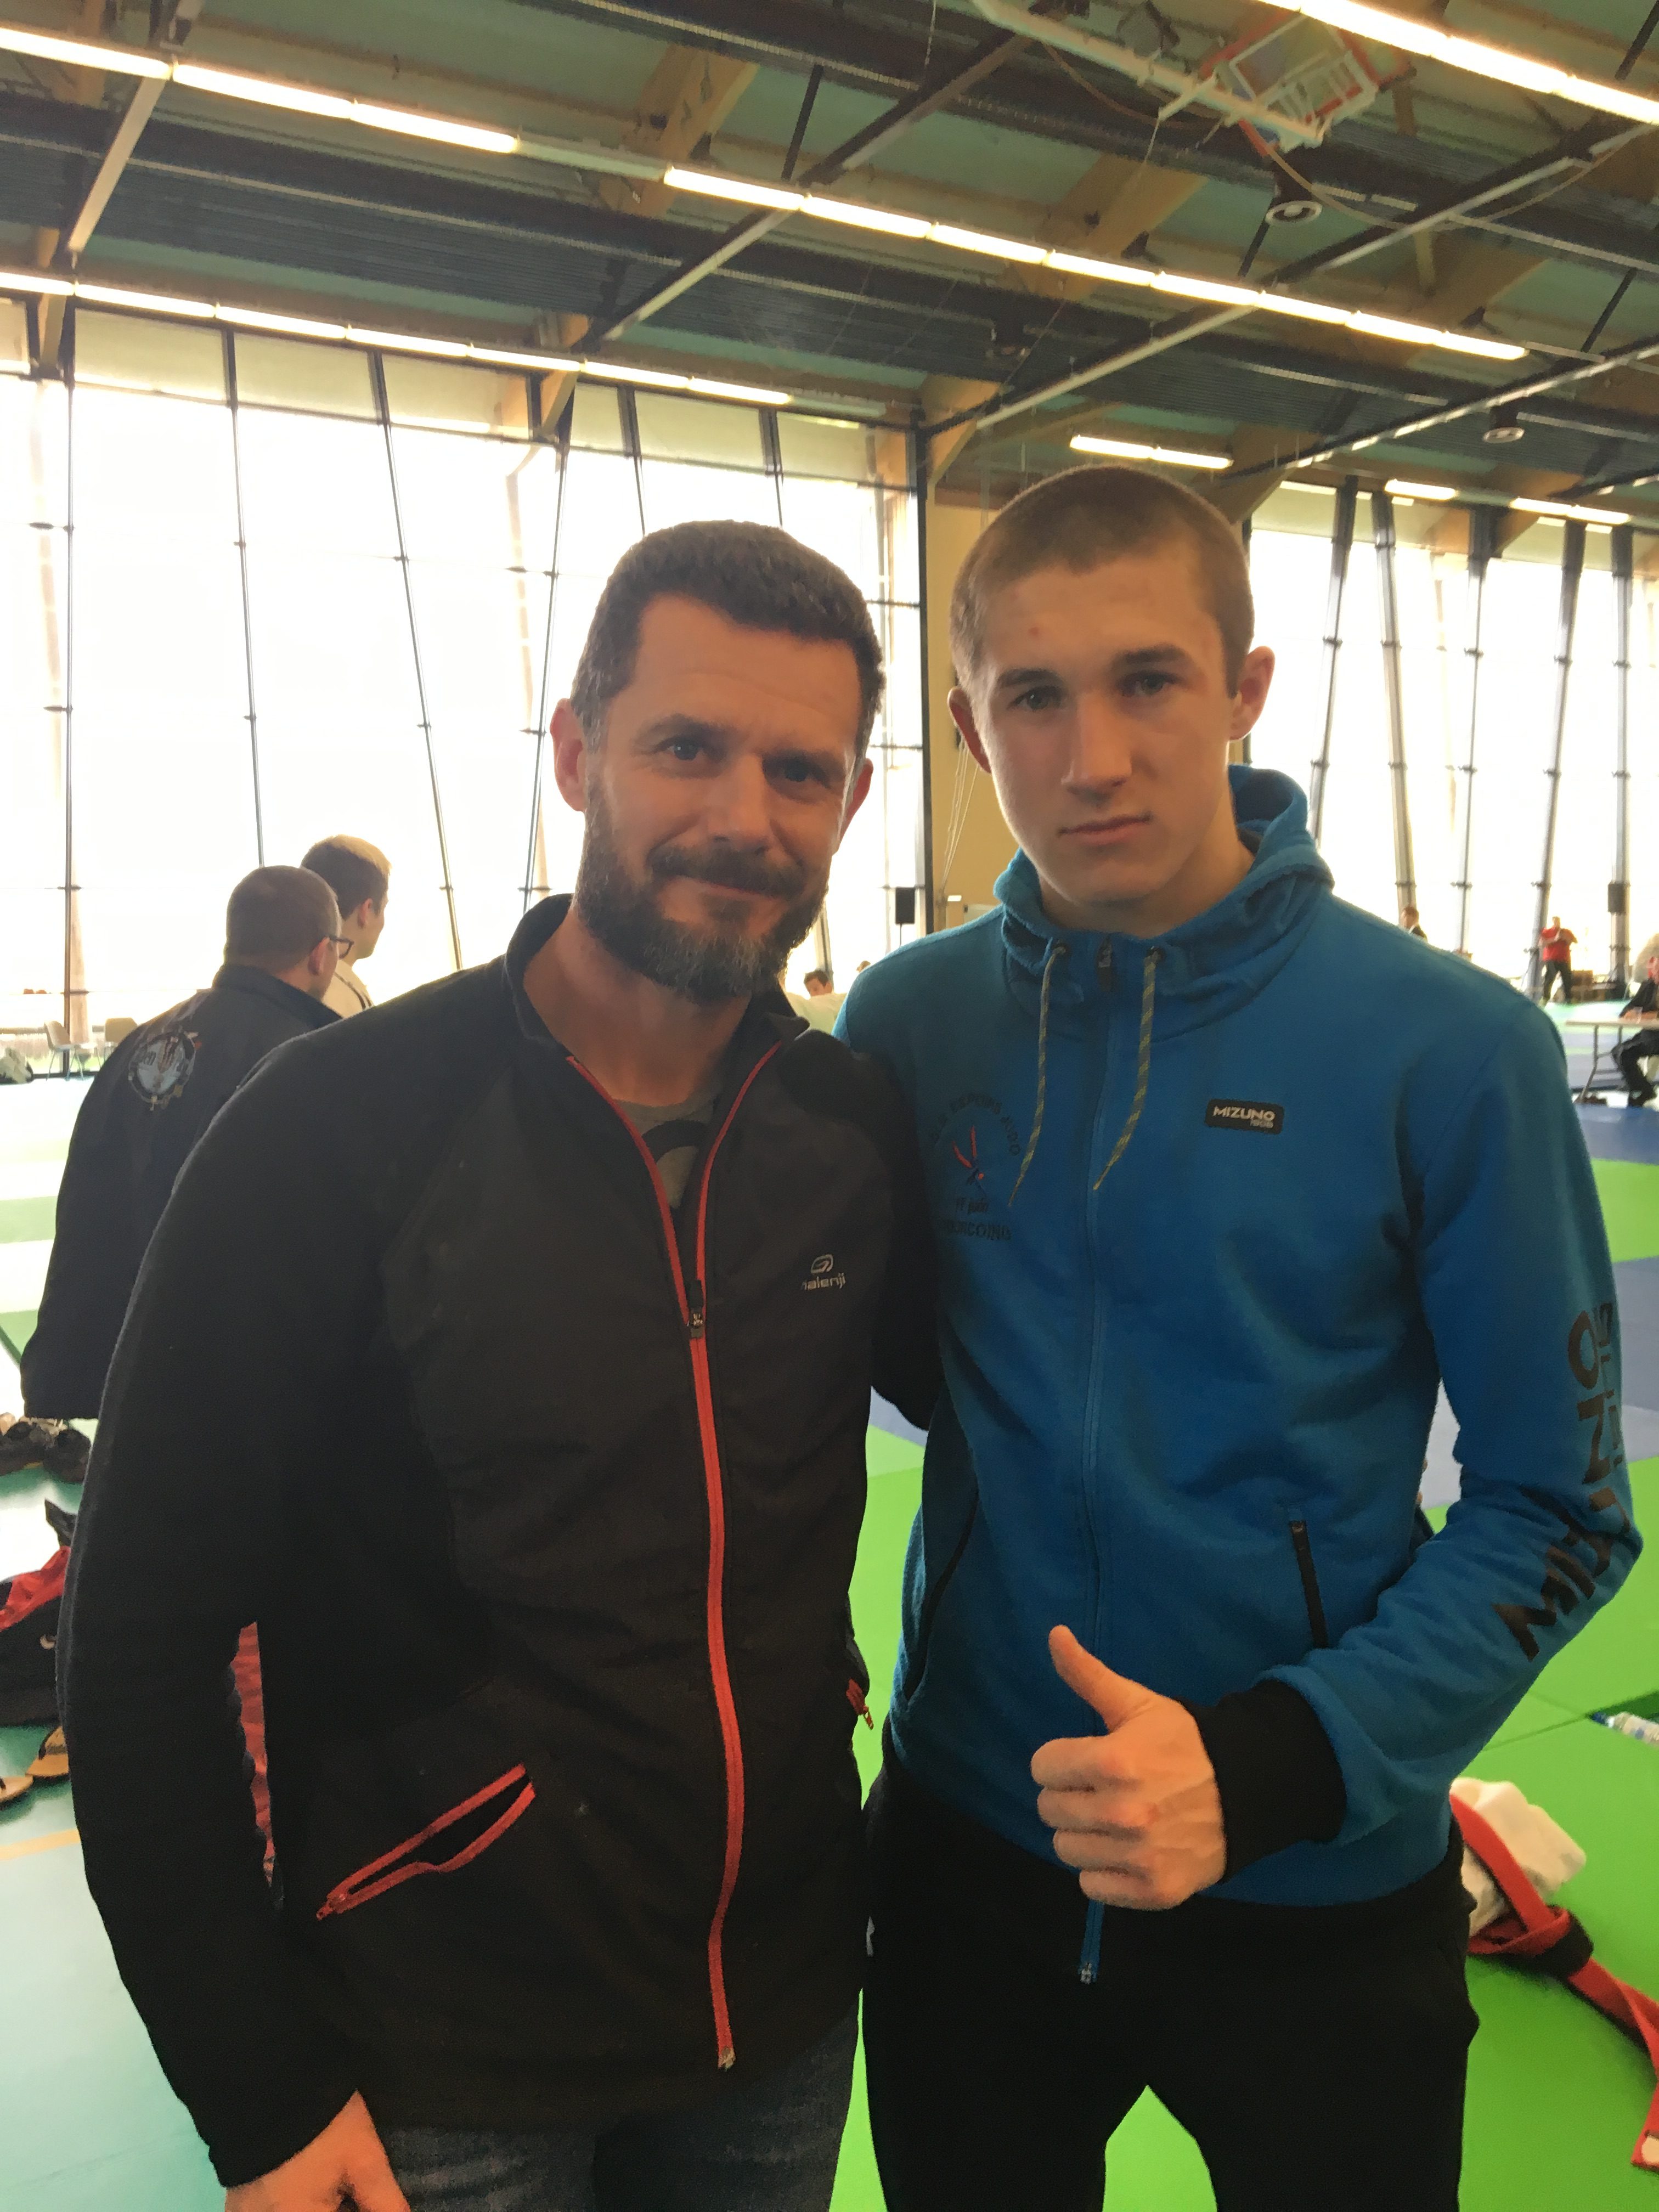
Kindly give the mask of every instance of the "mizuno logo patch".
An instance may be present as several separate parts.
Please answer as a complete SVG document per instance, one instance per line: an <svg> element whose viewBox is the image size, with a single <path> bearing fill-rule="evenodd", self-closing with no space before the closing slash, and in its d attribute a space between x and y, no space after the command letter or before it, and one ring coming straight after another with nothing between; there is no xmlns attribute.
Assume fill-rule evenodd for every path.
<svg viewBox="0 0 1659 2212"><path fill-rule="evenodd" d="M1206 1106L1205 1121L1207 1127L1251 1130L1264 1133L1281 1133L1284 1124L1284 1108L1276 1103L1212 1098Z"/></svg>

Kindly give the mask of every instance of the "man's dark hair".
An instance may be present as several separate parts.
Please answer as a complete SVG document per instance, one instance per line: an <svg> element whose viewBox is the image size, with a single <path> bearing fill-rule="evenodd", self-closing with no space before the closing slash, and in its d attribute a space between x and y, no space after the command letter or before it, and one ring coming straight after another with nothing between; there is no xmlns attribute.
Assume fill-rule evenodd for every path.
<svg viewBox="0 0 1659 2212"><path fill-rule="evenodd" d="M277 866L256 870L241 880L231 893L227 909L226 963L280 972L306 957L323 938L339 934L340 918L333 890L319 875L304 868Z"/></svg>
<svg viewBox="0 0 1659 2212"><path fill-rule="evenodd" d="M389 867L383 854L361 840L333 836L316 843L304 855L300 866L320 877L334 891L341 916L355 913L366 899L378 909L384 905L389 886Z"/></svg>
<svg viewBox="0 0 1659 2212"><path fill-rule="evenodd" d="M715 520L684 523L650 533L630 549L615 568L599 599L571 687L571 704L591 740L601 738L609 703L632 681L644 613L657 598L679 597L706 605L743 627L848 646L859 668L861 700L856 757L863 757L884 690L883 654L865 601L850 579L834 563L777 527Z"/></svg>
<svg viewBox="0 0 1659 2212"><path fill-rule="evenodd" d="M1255 616L1248 562L1238 532L1205 498L1170 479L1139 467L1102 465L1073 469L1040 481L1022 492L998 514L975 544L959 568L950 606L950 642L957 680L971 690L980 672L987 608L993 593L1042 569L1060 567L1078 574L1124 556L1185 542L1194 556L1203 589L1221 635L1226 682L1234 692L1254 635Z"/></svg>
<svg viewBox="0 0 1659 2212"><path fill-rule="evenodd" d="M808 984L817 981L829 987L832 980L828 971L821 967L816 967L805 972L803 981Z"/></svg>

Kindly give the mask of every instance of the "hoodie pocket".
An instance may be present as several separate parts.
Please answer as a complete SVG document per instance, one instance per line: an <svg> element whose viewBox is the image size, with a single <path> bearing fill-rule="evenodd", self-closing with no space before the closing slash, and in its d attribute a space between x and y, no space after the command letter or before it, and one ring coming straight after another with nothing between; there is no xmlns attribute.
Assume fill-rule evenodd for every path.
<svg viewBox="0 0 1659 2212"><path fill-rule="evenodd" d="M938 1577L930 1580L923 1601L917 1627L916 1643L903 1680L902 1695L907 1704L915 1694L925 1674L933 1633L939 1606L963 1559L977 1522L979 1498L976 1480L965 1519L957 1541Z"/></svg>
<svg viewBox="0 0 1659 2212"><path fill-rule="evenodd" d="M1289 1521L1289 1533L1303 1591L1314 1649L1328 1649L1330 1639L1314 1555L1306 1520L1295 1515Z"/></svg>

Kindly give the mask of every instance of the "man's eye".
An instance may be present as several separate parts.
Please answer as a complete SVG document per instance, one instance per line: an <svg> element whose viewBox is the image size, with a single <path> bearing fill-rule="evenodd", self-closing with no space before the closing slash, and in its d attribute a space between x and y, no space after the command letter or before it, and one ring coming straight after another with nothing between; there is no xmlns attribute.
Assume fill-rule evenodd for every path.
<svg viewBox="0 0 1659 2212"><path fill-rule="evenodd" d="M667 750L672 758L681 762L690 763L696 759L704 749L701 740L689 737L681 737L670 741Z"/></svg>
<svg viewBox="0 0 1659 2212"><path fill-rule="evenodd" d="M1033 711L1044 711L1051 708L1060 703L1060 695L1057 688L1051 686L1033 686L1016 696L1012 703L1016 708Z"/></svg>
<svg viewBox="0 0 1659 2212"><path fill-rule="evenodd" d="M1174 679L1166 672L1152 671L1137 672L1127 679L1126 687L1133 696L1152 697L1158 696L1171 685Z"/></svg>
<svg viewBox="0 0 1659 2212"><path fill-rule="evenodd" d="M815 780L817 773L810 763L800 760L785 759L775 765L775 773L781 781L798 785Z"/></svg>

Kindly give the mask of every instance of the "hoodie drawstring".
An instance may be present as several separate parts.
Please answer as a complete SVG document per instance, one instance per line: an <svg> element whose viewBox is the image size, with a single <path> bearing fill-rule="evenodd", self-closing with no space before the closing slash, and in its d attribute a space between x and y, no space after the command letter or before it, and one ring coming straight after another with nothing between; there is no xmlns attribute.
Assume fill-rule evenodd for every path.
<svg viewBox="0 0 1659 2212"><path fill-rule="evenodd" d="M1078 1974L1079 1981L1086 1985L1094 1984L1098 1978L1103 1923L1104 1905L1100 1900L1089 1900L1085 1919L1085 1932L1079 1959Z"/></svg>
<svg viewBox="0 0 1659 2212"><path fill-rule="evenodd" d="M1046 1060L1052 976L1056 962L1067 955L1068 946L1057 940L1053 943L1042 974L1040 1000L1036 1103L1029 1141L1007 1202L1012 1206L1035 1156L1042 1129L1046 1100Z"/></svg>
<svg viewBox="0 0 1659 2212"><path fill-rule="evenodd" d="M1149 1083L1152 1034L1154 1005L1156 969L1163 954L1156 948L1149 948L1145 957L1136 1086L1131 1109L1105 1168L1092 1188L1097 1193L1125 1152L1135 1131L1144 1107Z"/></svg>

